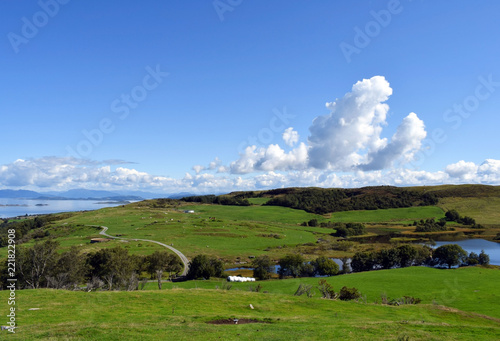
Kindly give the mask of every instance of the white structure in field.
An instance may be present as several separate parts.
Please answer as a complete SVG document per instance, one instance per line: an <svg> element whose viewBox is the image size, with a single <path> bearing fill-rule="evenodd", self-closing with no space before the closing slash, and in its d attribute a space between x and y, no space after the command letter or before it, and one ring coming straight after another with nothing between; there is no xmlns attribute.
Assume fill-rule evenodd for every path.
<svg viewBox="0 0 500 341"><path fill-rule="evenodd" d="M227 281L230 282L254 282L256 281L255 278L246 277L234 276L228 276Z"/></svg>

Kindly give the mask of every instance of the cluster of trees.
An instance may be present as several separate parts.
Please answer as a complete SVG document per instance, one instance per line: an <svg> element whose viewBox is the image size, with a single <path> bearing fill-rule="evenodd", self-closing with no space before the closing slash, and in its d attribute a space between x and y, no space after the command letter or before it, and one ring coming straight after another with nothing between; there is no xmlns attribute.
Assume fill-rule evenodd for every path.
<svg viewBox="0 0 500 341"><path fill-rule="evenodd" d="M278 262L280 266L278 270L278 274L280 278L291 277L312 277L317 275L322 276L331 276L336 275L339 271L339 266L332 260L326 257L320 257L310 262L306 262L303 256L299 254L294 254L292 255L287 255L282 258ZM274 270L275 264L267 255L257 257L253 260L252 265L254 268L254 277L260 280L270 279Z"/></svg>
<svg viewBox="0 0 500 341"><path fill-rule="evenodd" d="M437 204L438 200L436 196L430 193L420 193L393 187L383 187L375 190L371 188L357 189L323 189L317 188L272 190L262 193L262 195L275 195L275 197L269 200L265 205L269 205L289 207L299 209L318 214L323 214L331 212L354 210L369 210L389 208L409 207L420 205L433 205Z"/></svg>
<svg viewBox="0 0 500 341"><path fill-rule="evenodd" d="M413 225L416 226L415 232L432 232L445 231L447 230L446 223L446 219L440 219L437 223L434 218L423 220L418 221L414 221Z"/></svg>
<svg viewBox="0 0 500 341"><path fill-rule="evenodd" d="M60 219L50 215L45 216L38 216L33 219L24 219L20 221L10 221L7 219L0 219L0 248L8 245L7 231L10 229L15 229L15 233L16 235L15 239L18 244L22 243L28 239L40 237L45 237L48 231L42 231L42 228L48 225L52 221Z"/></svg>
<svg viewBox="0 0 500 341"><path fill-rule="evenodd" d="M202 203L209 204L229 205L240 206L250 206L251 204L248 199L243 196L239 196L221 195L218 196L214 195L204 195L202 196L192 196L184 197L180 199L181 201Z"/></svg>
<svg viewBox="0 0 500 341"><path fill-rule="evenodd" d="M485 265L489 264L489 256L482 251L479 256L473 252L469 254L458 245L454 244L449 244L441 246L434 250L426 246L417 246L407 244L393 248L370 252L357 252L353 257L351 261L351 267L353 272L368 271L379 269L385 269L423 265L434 266L446 266L450 268L454 266Z"/></svg>
<svg viewBox="0 0 500 341"><path fill-rule="evenodd" d="M320 224L317 219L314 218L306 222L301 223L301 226L305 226L316 227L320 225ZM327 226L323 226L321 227L325 227ZM323 222L322 224L324 224Z"/></svg>
<svg viewBox="0 0 500 341"><path fill-rule="evenodd" d="M407 267L415 265L425 265L432 258L432 249L428 247L424 246L423 247L406 244L398 247L369 252L358 252L352 257L351 264L352 271L357 272L364 271L368 271L376 269L388 269L398 267Z"/></svg>
<svg viewBox="0 0 500 341"><path fill-rule="evenodd" d="M441 246L434 250L433 255L433 260L430 265L447 266L450 268L454 266L465 266L484 265L488 265L490 261L489 256L482 250L479 255L473 252L468 253L462 248L456 244L450 244Z"/></svg>
<svg viewBox="0 0 500 341"><path fill-rule="evenodd" d="M450 210L445 213L445 219L448 221L453 221L463 225L469 225L473 227L474 228L483 228L485 227L480 224L476 224L476 220L471 217L467 216L460 216L460 214L455 210Z"/></svg>
<svg viewBox="0 0 500 341"><path fill-rule="evenodd" d="M189 265L189 270L187 276L188 279L200 279L198 278L208 279L211 277L223 277L224 273L224 263L220 260L213 256L209 256L200 254L193 258Z"/></svg>
<svg viewBox="0 0 500 341"><path fill-rule="evenodd" d="M334 223L333 227L337 230L332 235L332 236L339 237L344 237L344 238L352 236L362 235L366 233L365 226L364 224L360 223Z"/></svg>
<svg viewBox="0 0 500 341"><path fill-rule="evenodd" d="M149 201L148 202L149 206L153 208L169 208L176 207L180 205L180 201L175 199L165 198L161 198Z"/></svg>
<svg viewBox="0 0 500 341"><path fill-rule="evenodd" d="M69 250L59 254L57 250L60 244L56 241L49 240L42 243L36 243L30 248L20 247L16 249L16 276L19 288L24 289L50 288L63 289L75 289L86 282L88 290L100 288L112 290L136 290L141 279L148 279L142 274L149 274L151 279L157 276L161 290L161 280L164 272L168 272L170 278L183 270L183 264L178 257L167 251L157 251L151 255L147 256L130 255L127 249L120 247L105 249L83 255L77 247L73 247ZM6 262L0 272L0 278L3 287L7 282L8 275Z"/></svg>
<svg viewBox="0 0 500 341"><path fill-rule="evenodd" d="M445 213L445 218L441 218L438 222L434 218L418 221L414 221L413 226L417 226L415 232L434 232L445 231L447 230L446 223L449 222L456 222L460 224L470 226L473 228L484 228L484 226L477 224L475 220L471 217L467 216L460 216L456 210L450 210Z"/></svg>

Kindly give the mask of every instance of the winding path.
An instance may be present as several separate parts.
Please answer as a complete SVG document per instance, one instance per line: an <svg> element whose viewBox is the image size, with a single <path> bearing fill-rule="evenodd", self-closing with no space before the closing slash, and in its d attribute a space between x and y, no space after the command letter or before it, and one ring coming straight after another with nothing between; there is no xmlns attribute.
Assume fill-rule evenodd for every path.
<svg viewBox="0 0 500 341"><path fill-rule="evenodd" d="M184 269L182 273L181 272L181 276L186 276L189 268L189 261L185 255L183 254L178 250L169 245L156 241L152 240L140 239L136 239L124 238L112 236L106 233L109 227L97 225L93 225L91 226L103 228L102 229L102 231L98 234L114 239L119 239L137 241L142 241L155 243L171 250L178 255L184 265Z"/></svg>

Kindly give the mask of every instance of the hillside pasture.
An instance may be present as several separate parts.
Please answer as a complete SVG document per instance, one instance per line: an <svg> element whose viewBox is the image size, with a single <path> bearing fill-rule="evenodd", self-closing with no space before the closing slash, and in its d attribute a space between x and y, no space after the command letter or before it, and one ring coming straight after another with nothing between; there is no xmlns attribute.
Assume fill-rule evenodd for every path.
<svg viewBox="0 0 500 341"><path fill-rule="evenodd" d="M328 279L337 290L343 284L357 286L367 297L367 302L321 300L317 295L312 298L292 296L299 283L308 283L305 279L262 282L264 289L271 292L249 292L244 282L239 290L235 282L231 290L214 289L188 289L150 290L131 292L102 291L94 292L51 290L25 290L17 292L16 316L18 325L16 333L8 336L12 340L62 339L67 340L117 340L164 339L189 340L235 339L244 340L330 340L334 339L353 340L496 340L500 334L500 319L491 315L498 315L498 298L486 295L484 291L490 289L483 280L495 280L499 270L459 271L443 271L444 277L428 271L408 273L408 269L401 269L333 277ZM416 305L392 306L372 303L372 299L384 291L390 298L412 293L418 291L416 296L424 299L423 303ZM221 325L207 323L211 321L235 318L252 320L257 323ZM460 310L454 306L470 307L475 299L478 307L482 301L483 308L477 308L477 313L466 310ZM7 301L8 291L1 291L0 300ZM7 315L8 305L2 305L0 313ZM482 279L475 284L470 284L477 275ZM204 281L205 285L214 285L214 281ZM433 296L436 302L428 304ZM317 279L307 279L312 282L317 283ZM193 282L197 285L203 282Z"/></svg>

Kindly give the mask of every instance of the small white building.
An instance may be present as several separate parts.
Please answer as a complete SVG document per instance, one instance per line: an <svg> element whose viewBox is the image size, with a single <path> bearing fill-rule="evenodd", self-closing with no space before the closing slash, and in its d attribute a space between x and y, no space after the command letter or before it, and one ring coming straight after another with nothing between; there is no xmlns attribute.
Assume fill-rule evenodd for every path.
<svg viewBox="0 0 500 341"><path fill-rule="evenodd" d="M195 213L195 211L193 210L185 210L184 213Z"/></svg>

